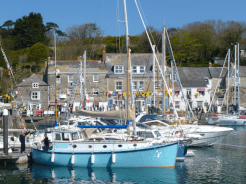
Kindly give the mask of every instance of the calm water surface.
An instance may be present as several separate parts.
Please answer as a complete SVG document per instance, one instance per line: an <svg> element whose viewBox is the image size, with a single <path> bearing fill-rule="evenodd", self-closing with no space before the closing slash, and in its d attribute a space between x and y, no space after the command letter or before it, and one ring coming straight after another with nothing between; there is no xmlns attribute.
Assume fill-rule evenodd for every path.
<svg viewBox="0 0 246 184"><path fill-rule="evenodd" d="M0 166L0 183L81 183L246 183L246 126L232 128L237 129L222 140L216 146L207 148L191 148L196 153L196 157L187 157L184 162L176 163L176 167L172 169L160 168L112 168L114 169L106 168L96 168L94 169L80 168L58 167L42 166L34 164L28 164Z"/></svg>

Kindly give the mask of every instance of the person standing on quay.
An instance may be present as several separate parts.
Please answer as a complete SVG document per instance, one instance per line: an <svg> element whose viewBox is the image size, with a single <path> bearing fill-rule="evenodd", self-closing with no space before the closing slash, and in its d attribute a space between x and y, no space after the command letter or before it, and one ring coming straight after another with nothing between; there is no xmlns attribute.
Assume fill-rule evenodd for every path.
<svg viewBox="0 0 246 184"><path fill-rule="evenodd" d="M25 135L23 131L20 135L21 149L21 153L24 152L25 152Z"/></svg>

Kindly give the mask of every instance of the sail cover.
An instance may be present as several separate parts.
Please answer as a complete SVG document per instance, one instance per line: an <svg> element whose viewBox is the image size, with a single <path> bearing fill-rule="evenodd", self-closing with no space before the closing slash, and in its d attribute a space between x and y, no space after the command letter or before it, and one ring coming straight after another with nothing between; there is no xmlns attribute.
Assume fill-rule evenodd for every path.
<svg viewBox="0 0 246 184"><path fill-rule="evenodd" d="M103 112L99 112L91 111L81 110L77 109L76 112L78 114L90 116L97 117L110 118L114 118L118 119L127 120L127 109L117 110ZM128 120L132 121L135 120L135 108L129 107L129 109L128 113L129 117Z"/></svg>

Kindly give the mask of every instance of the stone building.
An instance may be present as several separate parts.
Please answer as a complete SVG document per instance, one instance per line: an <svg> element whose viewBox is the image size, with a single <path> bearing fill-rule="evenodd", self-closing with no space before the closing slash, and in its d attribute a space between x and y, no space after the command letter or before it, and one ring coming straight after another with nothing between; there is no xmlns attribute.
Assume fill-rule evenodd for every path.
<svg viewBox="0 0 246 184"><path fill-rule="evenodd" d="M32 109L35 107L38 109L48 109L49 101L49 86L47 83L40 79L43 75L38 77L36 74L32 74L29 78L24 79L21 83L17 85L17 90L16 90L18 94L16 99L17 104L22 104L23 102L23 106L27 109Z"/></svg>
<svg viewBox="0 0 246 184"><path fill-rule="evenodd" d="M156 108L159 104L159 108L162 108L163 90L163 80L157 70L155 67L155 78L154 80L153 65L153 54L149 53L131 53L132 78L132 86L133 94L134 102L137 109L141 111L146 110L147 106L152 106L155 104ZM105 65L108 72L107 79L108 102L110 107L114 107L116 106L120 107L124 107L126 103L127 93L127 54L121 53L105 53L104 56L103 61L105 61ZM161 62L162 60L162 55L160 54L157 56ZM131 97L128 98L131 99Z"/></svg>
<svg viewBox="0 0 246 184"><path fill-rule="evenodd" d="M57 60L56 63L57 74L56 78L57 96L57 103L59 111L64 112L67 107L73 107L73 112L77 108L82 108L82 106L89 108L98 108L107 106L107 88L106 77L107 71L105 68L105 64L98 60L90 61L86 61L86 74L84 78L84 62L77 60ZM50 100L49 106L54 109L55 103L55 61L48 59L47 70L47 75L48 83L50 87L50 92L49 94ZM86 95L84 95L84 89L86 89ZM82 73L81 70L81 62L82 64Z"/></svg>

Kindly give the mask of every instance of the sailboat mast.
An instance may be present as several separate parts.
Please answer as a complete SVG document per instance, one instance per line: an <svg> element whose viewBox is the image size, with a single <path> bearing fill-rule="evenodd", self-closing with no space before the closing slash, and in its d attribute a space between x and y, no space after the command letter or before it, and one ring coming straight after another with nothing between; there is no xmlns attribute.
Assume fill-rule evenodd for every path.
<svg viewBox="0 0 246 184"><path fill-rule="evenodd" d="M228 79L227 83L227 87L228 85L227 90L227 116L229 112L228 104L229 105L228 101L229 103L228 98L229 100L229 80L230 80L229 76L230 72L229 73L230 61L230 48L228 51L228 77L227 81Z"/></svg>
<svg viewBox="0 0 246 184"><path fill-rule="evenodd" d="M237 49L237 45L235 45L235 50L234 59L235 57L234 61L235 59L234 64L234 104L236 107L236 64L237 56L236 58Z"/></svg>
<svg viewBox="0 0 246 184"><path fill-rule="evenodd" d="M166 58L166 41L165 28L166 30L165 26L163 26L162 41L162 45L163 61L163 74L165 80L165 74ZM165 86L163 81L163 97L162 104L163 112L163 116L165 113L165 95L166 91Z"/></svg>
<svg viewBox="0 0 246 184"><path fill-rule="evenodd" d="M240 98L239 85L240 81L239 74L239 42L237 45L237 58L238 72L238 111L240 116L239 108L240 106L239 107L240 102Z"/></svg>
<svg viewBox="0 0 246 184"><path fill-rule="evenodd" d="M155 108L155 67L156 69L155 64L155 56L154 58L155 50L155 45L152 45L153 51L153 105Z"/></svg>
<svg viewBox="0 0 246 184"><path fill-rule="evenodd" d="M126 94L127 98L127 103L126 101L127 109L127 119L129 119L129 44L128 46L129 42L129 38L128 27L127 15L126 4L126 0L123 0L124 16L125 27L126 41L127 58L127 96ZM131 96L133 95L132 93Z"/></svg>
<svg viewBox="0 0 246 184"><path fill-rule="evenodd" d="M57 75L56 66L56 37L55 28L54 31L55 34L54 35L55 51L55 120L57 123L57 90L56 79Z"/></svg>

